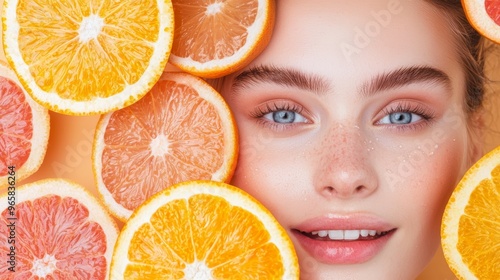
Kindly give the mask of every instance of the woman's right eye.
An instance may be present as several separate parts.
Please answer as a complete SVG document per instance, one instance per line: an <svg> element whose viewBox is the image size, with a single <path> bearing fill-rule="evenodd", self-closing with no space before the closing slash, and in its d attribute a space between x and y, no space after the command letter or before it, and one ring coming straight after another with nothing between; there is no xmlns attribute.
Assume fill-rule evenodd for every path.
<svg viewBox="0 0 500 280"><path fill-rule="evenodd" d="M276 123L283 124L299 123L303 123L307 122L307 119L303 116L297 112L289 110L278 110L276 111L270 112L262 116L263 118Z"/></svg>

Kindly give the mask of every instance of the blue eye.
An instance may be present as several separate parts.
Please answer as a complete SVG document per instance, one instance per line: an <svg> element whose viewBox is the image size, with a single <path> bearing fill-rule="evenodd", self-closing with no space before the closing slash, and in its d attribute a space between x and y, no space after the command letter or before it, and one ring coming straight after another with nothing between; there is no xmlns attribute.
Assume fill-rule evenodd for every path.
<svg viewBox="0 0 500 280"><path fill-rule="evenodd" d="M392 112L394 113L390 113L383 117L380 121L381 124L400 124L398 125L405 124L409 124L418 121L422 119L422 116L419 115L414 113L408 112Z"/></svg>
<svg viewBox="0 0 500 280"><path fill-rule="evenodd" d="M264 118L271 121L282 124L288 124L292 123L303 122L302 123L307 121L305 117L304 117L298 113L290 110L279 110L277 111L271 112L264 115L263 114L263 118Z"/></svg>

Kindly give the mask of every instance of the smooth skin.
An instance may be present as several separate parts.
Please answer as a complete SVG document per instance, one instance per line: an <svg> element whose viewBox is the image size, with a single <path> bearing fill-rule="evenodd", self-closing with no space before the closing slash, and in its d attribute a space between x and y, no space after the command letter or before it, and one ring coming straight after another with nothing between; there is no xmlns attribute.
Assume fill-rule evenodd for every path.
<svg viewBox="0 0 500 280"><path fill-rule="evenodd" d="M277 2L276 25L272 39L265 51L246 68L225 78L221 89L237 120L241 144L240 157L232 183L248 192L268 207L291 237L298 255L302 279L415 279L430 261L439 245L440 220L445 205L455 185L477 156L473 154L469 117L464 110L465 94L465 79L455 47L455 40L444 15L435 7L425 1L375 1L288 0ZM371 227L390 231L384 243L366 254L359 254L342 245L342 252L322 245L311 252L304 240L316 238L311 231L336 229L339 224L348 229L352 227Z"/></svg>

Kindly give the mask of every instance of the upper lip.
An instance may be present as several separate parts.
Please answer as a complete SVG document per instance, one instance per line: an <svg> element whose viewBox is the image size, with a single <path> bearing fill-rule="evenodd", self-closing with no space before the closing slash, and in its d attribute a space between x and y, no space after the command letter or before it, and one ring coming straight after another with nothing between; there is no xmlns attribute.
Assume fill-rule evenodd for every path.
<svg viewBox="0 0 500 280"><path fill-rule="evenodd" d="M309 233L322 230L374 230L378 232L386 232L397 228L377 215L366 213L336 214L330 213L309 219L292 228L294 229L303 232Z"/></svg>

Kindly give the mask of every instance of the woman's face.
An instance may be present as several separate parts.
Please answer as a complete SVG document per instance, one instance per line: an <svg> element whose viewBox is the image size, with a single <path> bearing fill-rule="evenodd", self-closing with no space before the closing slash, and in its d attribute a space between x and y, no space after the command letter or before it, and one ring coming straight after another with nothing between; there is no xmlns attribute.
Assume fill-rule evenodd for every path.
<svg viewBox="0 0 500 280"><path fill-rule="evenodd" d="M240 158L232 183L256 197L272 212L291 237L300 261L302 279L414 279L430 260L438 247L441 215L450 193L468 166L468 136L464 106L464 75L455 50L453 38L443 14L433 6L423 1L386 0L368 1L315 1L290 0L278 2L275 28L272 40L264 52L245 69L226 78L222 92L234 113L240 132Z"/></svg>

